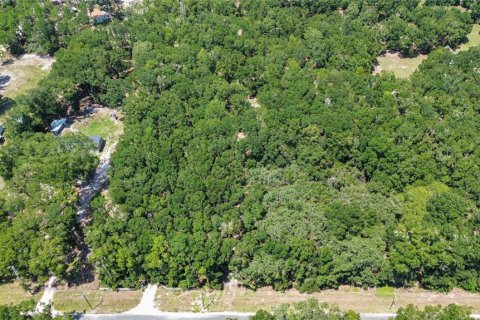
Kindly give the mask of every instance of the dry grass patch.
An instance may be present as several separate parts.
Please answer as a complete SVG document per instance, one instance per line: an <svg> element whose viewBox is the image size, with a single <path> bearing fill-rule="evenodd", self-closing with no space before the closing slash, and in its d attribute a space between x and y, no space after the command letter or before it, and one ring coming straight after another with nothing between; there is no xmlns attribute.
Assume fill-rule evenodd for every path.
<svg viewBox="0 0 480 320"><path fill-rule="evenodd" d="M201 295L202 290L185 290L174 288L169 288L159 287L156 294L155 303L157 308L162 311L181 312L201 312L202 310L198 302Z"/></svg>
<svg viewBox="0 0 480 320"><path fill-rule="evenodd" d="M13 283L5 284L0 285L0 305L18 304L18 303L32 299L34 299L36 302L40 300L42 293L41 291L34 295L31 294L27 291L23 290L18 282Z"/></svg>
<svg viewBox="0 0 480 320"><path fill-rule="evenodd" d="M420 64L426 59L427 59L427 55L419 55L413 58L407 58L401 57L399 53L387 53L377 58L378 63L375 67L373 74L379 74L383 71L391 72L398 78L407 78L411 76L417 69Z"/></svg>
<svg viewBox="0 0 480 320"><path fill-rule="evenodd" d="M124 312L133 308L139 304L142 294L142 290L130 291L109 291L91 290L68 289L64 290L58 290L56 291L52 302L55 309L63 312L72 311L85 311L89 313L117 313Z"/></svg>
<svg viewBox="0 0 480 320"><path fill-rule="evenodd" d="M10 98L14 98L35 87L41 79L47 76L54 61L52 58L43 58L39 56L30 54L26 54L18 58L0 65L0 74L4 77L5 81L0 87L0 94Z"/></svg>
<svg viewBox="0 0 480 320"><path fill-rule="evenodd" d="M270 310L279 305L285 303L289 304L314 298L320 301L338 305L342 309L349 309L364 313L375 312L379 313L394 312L399 308L411 304L422 308L427 305L447 305L453 303L472 307L474 312L480 312L480 294L467 293L461 290L455 290L448 294L437 293L414 288L407 290L388 288L382 288L366 290L350 287L342 287L337 290L326 290L310 294L301 293L296 290L289 290L285 292L274 291L270 288L264 288L254 291L234 286L227 285L223 291L215 290L192 290L184 291L176 289L159 288L156 298L157 307L162 311L183 312L190 311L194 312L207 311L222 311L255 312L260 309ZM207 309L202 309L202 305L208 305ZM395 296L395 305L391 304Z"/></svg>

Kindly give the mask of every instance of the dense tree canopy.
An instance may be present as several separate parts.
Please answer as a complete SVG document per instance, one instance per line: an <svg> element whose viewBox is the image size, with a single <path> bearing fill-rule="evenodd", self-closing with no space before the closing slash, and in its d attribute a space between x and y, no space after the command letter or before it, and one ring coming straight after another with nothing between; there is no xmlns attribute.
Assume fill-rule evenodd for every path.
<svg viewBox="0 0 480 320"><path fill-rule="evenodd" d="M7 126L13 138L0 152L0 174L16 195L3 199L0 233L9 242L0 248L1 280L12 279L11 264L30 277L44 277L50 273L66 276L76 265L65 258L74 246L74 182L91 174L96 162L82 137L45 137L46 126L53 117L76 109L85 96L110 107L124 106L126 130L113 157L108 197L98 196L93 203L93 222L84 231L92 252L90 258L99 268L101 281L111 287L138 286L145 281L188 288L202 286L220 287L232 277L252 288L270 285L281 291L294 286L306 292L347 284L366 287L383 285L406 286L415 285L444 291L457 287L480 292L479 208L480 202L479 151L480 48L454 54L443 46L458 47L472 28L476 4L466 1L459 3L470 10L453 9L450 3L430 1L424 5L415 0L269 1L145 0L144 7L104 26L81 28L55 47L57 60L50 75L33 91L18 100ZM388 49L407 55L429 53L429 57L409 80L398 80L391 74L371 75L377 56ZM20 249L16 239L33 239ZM41 44L32 31L28 41ZM3 15L14 9L6 3Z"/></svg>
<svg viewBox="0 0 480 320"><path fill-rule="evenodd" d="M451 320L455 319L462 320L466 320L471 319L471 313L469 308L463 307L453 304L444 307L438 306L426 306L423 311L412 305L410 305L404 308L400 308L397 312L397 317L394 319L401 320L413 320L411 319L420 320L436 319L443 320Z"/></svg>
<svg viewBox="0 0 480 320"><path fill-rule="evenodd" d="M77 180L85 179L94 168L97 161L90 151L92 147L90 141L78 136L54 137L40 133L30 135L23 135L9 141L7 146L2 146L0 171L3 178L4 188L8 193L2 196L0 220L0 238L3 244L0 248L0 279L7 280L17 276L42 282L51 274L66 278L71 262L66 258L76 244L75 235L77 227L75 220L75 205L77 197L73 187Z"/></svg>

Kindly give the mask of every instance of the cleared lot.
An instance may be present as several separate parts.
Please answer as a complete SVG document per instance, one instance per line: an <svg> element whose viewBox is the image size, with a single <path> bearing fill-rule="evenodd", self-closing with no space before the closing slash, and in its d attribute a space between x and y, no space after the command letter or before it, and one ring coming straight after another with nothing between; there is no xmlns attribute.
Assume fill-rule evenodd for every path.
<svg viewBox="0 0 480 320"><path fill-rule="evenodd" d="M204 310L213 311L225 311L254 312L260 309L270 310L274 307L284 303L292 303L316 297L319 301L338 304L341 309L350 309L364 313L377 313L394 312L399 308L411 304L421 307L428 305L446 305L454 303L472 307L474 312L480 312L480 294L475 294L456 289L447 294L437 293L419 289L403 289L383 288L366 290L350 287L342 287L337 290L326 290L311 294L303 294L295 290L289 290L285 292L279 292L268 288L264 288L254 291L227 285L223 291L193 290L185 291L174 289L158 288L156 299L157 307L162 311L185 312L189 311L198 312ZM395 304L391 304L395 296Z"/></svg>
<svg viewBox="0 0 480 320"><path fill-rule="evenodd" d="M35 87L40 80L47 76L54 61L52 58L45 58L35 55L27 54L19 57L19 58L4 62L0 67L0 94L10 98L14 98Z"/></svg>
<svg viewBox="0 0 480 320"><path fill-rule="evenodd" d="M40 299L42 292L36 293L38 294L33 295L23 289L17 281L13 283L5 284L0 285L0 305L18 304L18 303L32 299L33 299L37 302Z"/></svg>
<svg viewBox="0 0 480 320"><path fill-rule="evenodd" d="M385 55L378 57L378 65L375 67L374 74L378 74L384 71L392 72L398 78L407 78L411 76L422 62L427 59L427 55L420 55L416 57L412 58L404 58L399 55L399 53L386 53Z"/></svg>
<svg viewBox="0 0 480 320"><path fill-rule="evenodd" d="M65 290L58 290L56 291L52 302L55 309L59 311L85 311L88 313L117 313L126 311L133 308L140 302L142 291L122 291L118 292L114 291L88 290L74 289L69 289Z"/></svg>

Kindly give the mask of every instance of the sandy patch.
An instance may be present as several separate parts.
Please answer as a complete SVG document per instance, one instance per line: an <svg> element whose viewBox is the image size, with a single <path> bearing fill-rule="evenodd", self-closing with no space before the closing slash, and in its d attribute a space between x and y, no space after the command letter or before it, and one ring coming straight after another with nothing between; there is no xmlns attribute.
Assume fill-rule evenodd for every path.
<svg viewBox="0 0 480 320"><path fill-rule="evenodd" d="M0 66L0 94L12 98L18 96L35 87L40 80L46 77L54 62L54 59L50 57L41 57L37 55L27 54L19 57L19 58L3 62Z"/></svg>
<svg viewBox="0 0 480 320"><path fill-rule="evenodd" d="M260 105L256 97L247 97L247 99L251 106L256 109L260 107Z"/></svg>

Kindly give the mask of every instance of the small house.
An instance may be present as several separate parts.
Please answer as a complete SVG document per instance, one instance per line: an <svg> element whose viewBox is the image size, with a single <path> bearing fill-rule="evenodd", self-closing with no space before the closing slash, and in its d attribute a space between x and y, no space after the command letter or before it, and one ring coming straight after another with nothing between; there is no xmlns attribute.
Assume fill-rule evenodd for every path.
<svg viewBox="0 0 480 320"><path fill-rule="evenodd" d="M102 152L105 146L106 142L102 137L98 136L91 136L89 137L94 143L95 147L98 152Z"/></svg>
<svg viewBox="0 0 480 320"><path fill-rule="evenodd" d="M95 23L100 24L108 22L111 18L110 14L102 10L101 9L99 5L95 5L93 9L89 14L89 16Z"/></svg>
<svg viewBox="0 0 480 320"><path fill-rule="evenodd" d="M67 119L65 118L61 118L63 119L58 119L51 122L50 129L53 135L57 136L62 132L65 127L67 123Z"/></svg>

